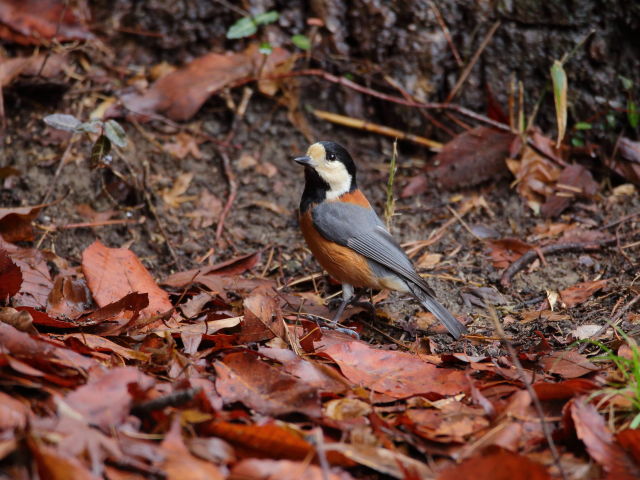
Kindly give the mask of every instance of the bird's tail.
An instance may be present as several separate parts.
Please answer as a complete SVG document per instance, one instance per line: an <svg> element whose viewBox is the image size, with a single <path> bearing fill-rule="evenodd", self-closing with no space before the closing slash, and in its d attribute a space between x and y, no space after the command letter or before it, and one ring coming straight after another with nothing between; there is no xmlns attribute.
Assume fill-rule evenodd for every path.
<svg viewBox="0 0 640 480"><path fill-rule="evenodd" d="M456 340L467 331L466 327L461 323L442 305L431 295L416 285L410 282L406 282L410 291L416 299L442 323Z"/></svg>

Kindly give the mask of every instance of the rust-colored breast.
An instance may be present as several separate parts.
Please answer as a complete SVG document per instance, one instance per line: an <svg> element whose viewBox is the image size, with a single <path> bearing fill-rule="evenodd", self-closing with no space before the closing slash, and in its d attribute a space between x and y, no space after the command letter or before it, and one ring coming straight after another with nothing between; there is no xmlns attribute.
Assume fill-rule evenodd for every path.
<svg viewBox="0 0 640 480"><path fill-rule="evenodd" d="M337 199L332 201L339 201L345 203L350 203L358 205L367 208L372 208L369 202L362 192L358 188L352 192L345 193Z"/></svg>
<svg viewBox="0 0 640 480"><path fill-rule="evenodd" d="M348 248L326 239L314 227L311 214L311 208L300 216L300 224L303 235L312 253L320 264L333 278L342 283L347 283L355 287L378 288L378 281L373 275L365 257ZM367 205L358 204L364 206L369 205L365 197L360 192L360 195L346 194L341 199L348 195L352 195L353 203L365 201Z"/></svg>

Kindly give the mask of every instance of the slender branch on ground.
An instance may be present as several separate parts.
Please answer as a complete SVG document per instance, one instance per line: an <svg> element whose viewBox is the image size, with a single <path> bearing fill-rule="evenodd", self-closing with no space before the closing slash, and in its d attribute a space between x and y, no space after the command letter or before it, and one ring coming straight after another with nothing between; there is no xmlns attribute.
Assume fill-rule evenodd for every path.
<svg viewBox="0 0 640 480"><path fill-rule="evenodd" d="M550 245L544 247L531 249L514 262L504 271L500 280L500 284L504 287L510 286L513 276L524 268L536 258L538 258L540 253L544 255L562 253L572 251L580 252L581 251L596 251L605 246L616 244L616 238L592 242L582 242L562 243Z"/></svg>

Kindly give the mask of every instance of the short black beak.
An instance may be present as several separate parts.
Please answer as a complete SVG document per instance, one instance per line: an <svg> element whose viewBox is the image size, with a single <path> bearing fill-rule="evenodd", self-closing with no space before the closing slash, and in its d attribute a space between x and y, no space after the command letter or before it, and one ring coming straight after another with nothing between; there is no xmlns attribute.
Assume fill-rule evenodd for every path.
<svg viewBox="0 0 640 480"><path fill-rule="evenodd" d="M312 158L309 156L304 156L300 157L294 158L294 161L299 164L305 166L310 166L312 162Z"/></svg>

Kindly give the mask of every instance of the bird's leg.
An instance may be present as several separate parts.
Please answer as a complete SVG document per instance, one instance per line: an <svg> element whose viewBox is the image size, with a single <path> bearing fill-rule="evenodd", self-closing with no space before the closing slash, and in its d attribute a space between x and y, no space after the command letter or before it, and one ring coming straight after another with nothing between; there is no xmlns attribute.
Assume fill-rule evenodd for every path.
<svg viewBox="0 0 640 480"><path fill-rule="evenodd" d="M352 286L346 283L342 285L343 292L342 297L342 301L332 320L330 324L333 327L335 327L339 321L347 305L351 302L354 297L354 290Z"/></svg>

